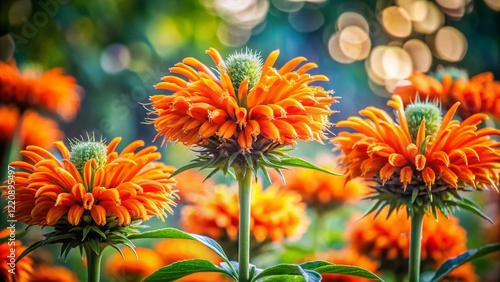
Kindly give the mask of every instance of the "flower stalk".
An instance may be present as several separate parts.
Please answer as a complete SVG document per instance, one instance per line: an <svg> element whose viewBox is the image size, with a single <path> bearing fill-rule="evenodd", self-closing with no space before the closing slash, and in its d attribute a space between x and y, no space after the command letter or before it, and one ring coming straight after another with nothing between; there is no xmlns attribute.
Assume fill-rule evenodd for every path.
<svg viewBox="0 0 500 282"><path fill-rule="evenodd" d="M87 259L87 281L90 282L99 282L100 280L100 269L102 254L102 249L98 254L94 252L94 251L88 243L84 247L85 252Z"/></svg>
<svg viewBox="0 0 500 282"><path fill-rule="evenodd" d="M253 172L251 168L247 167L244 172L240 171L237 174L237 178L239 186L240 217L239 224L239 241L238 245L239 251L239 282L245 282L249 281L249 270L250 248L250 215L251 207L252 185Z"/></svg>
<svg viewBox="0 0 500 282"><path fill-rule="evenodd" d="M412 217L411 215L411 224L410 243L409 266L409 282L419 282L420 273L421 255L422 232L423 222L423 218L426 213L416 211Z"/></svg>

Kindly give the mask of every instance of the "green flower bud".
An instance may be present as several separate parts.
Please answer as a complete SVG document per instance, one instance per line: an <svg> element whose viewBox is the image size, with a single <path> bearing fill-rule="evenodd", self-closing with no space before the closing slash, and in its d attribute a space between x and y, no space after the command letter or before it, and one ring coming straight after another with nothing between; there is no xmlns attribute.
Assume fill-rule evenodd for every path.
<svg viewBox="0 0 500 282"><path fill-rule="evenodd" d="M440 108L437 103L428 101L424 102L416 100L417 101L407 106L405 110L405 115L407 120L410 133L414 141L415 141L420 126L423 120L425 120L425 136L434 135L438 130L441 124L442 120L442 113Z"/></svg>
<svg viewBox="0 0 500 282"><path fill-rule="evenodd" d="M75 139L70 141L71 152L70 153L70 160L75 166L80 173L83 174L83 170L88 160L95 159L98 167L104 166L107 160L107 150L106 145L103 140L99 141L95 141L95 137L88 137L87 141Z"/></svg>
<svg viewBox="0 0 500 282"><path fill-rule="evenodd" d="M259 53L255 53L248 49L246 49L245 52L237 52L229 56L225 61L226 67L232 83L235 90L237 92L239 88L242 81L246 78L248 78L249 84L248 88L251 89L258 81L261 75L263 62Z"/></svg>

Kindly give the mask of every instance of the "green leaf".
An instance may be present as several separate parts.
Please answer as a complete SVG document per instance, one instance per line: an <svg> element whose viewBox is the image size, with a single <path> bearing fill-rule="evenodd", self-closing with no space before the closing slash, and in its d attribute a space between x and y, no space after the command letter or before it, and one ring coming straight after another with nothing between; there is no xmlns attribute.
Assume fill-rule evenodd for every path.
<svg viewBox="0 0 500 282"><path fill-rule="evenodd" d="M313 270L307 270L303 269L300 265L294 264L278 264L280 265L273 266L266 269L261 272L251 280L252 282L257 281L264 278L276 276L280 276L284 278L283 276L303 276L303 281L310 282L317 282L321 280L321 276ZM280 281L288 281L286 278ZM294 279L296 278L291 278Z"/></svg>
<svg viewBox="0 0 500 282"><path fill-rule="evenodd" d="M181 167L172 173L169 178L171 178L180 173L190 169L202 167L200 166L204 165L198 162L194 162L189 164L188 164L182 167Z"/></svg>
<svg viewBox="0 0 500 282"><path fill-rule="evenodd" d="M27 255L36 249L43 246L47 244L62 243L62 240L67 239L75 239L73 234L65 234L63 235L59 235L50 237L44 240L39 241L33 244L23 251L19 256L16 261L16 262L20 260L25 256Z"/></svg>
<svg viewBox="0 0 500 282"><path fill-rule="evenodd" d="M265 278L263 278L262 282L303 282L305 277L301 276L282 275L274 275L276 276L272 276Z"/></svg>
<svg viewBox="0 0 500 282"><path fill-rule="evenodd" d="M494 252L500 251L500 243L498 244L493 244L487 245L477 249L469 250L454 258L449 259L442 264L438 269L435 274L430 281L431 282L438 281L443 278L453 270L461 265Z"/></svg>
<svg viewBox="0 0 500 282"><path fill-rule="evenodd" d="M166 228L157 230L149 231L142 233L134 234L129 236L128 239L132 240L135 239L155 239L153 238L162 239L180 239L195 240L200 242L216 253L218 256L232 268L235 275L237 273L232 266L227 256L220 245L214 240L208 237L195 234L191 234L174 228Z"/></svg>
<svg viewBox="0 0 500 282"><path fill-rule="evenodd" d="M320 167L314 164L300 158L287 156L281 159L281 165L297 167L307 168L327 173L333 175L334 175L340 176L344 174L339 173L336 173Z"/></svg>
<svg viewBox="0 0 500 282"><path fill-rule="evenodd" d="M411 203L412 205L415 201L418 195L419 191L419 189L417 188L413 188L412 193L411 199Z"/></svg>
<svg viewBox="0 0 500 282"><path fill-rule="evenodd" d="M215 265L211 262L207 260L197 259L188 260L180 261L173 263L167 266L161 268L149 276L144 279L143 282L154 282L173 281L181 278L191 274L203 272L216 272L223 273L229 275L224 269L219 267Z"/></svg>
<svg viewBox="0 0 500 282"><path fill-rule="evenodd" d="M315 261L311 262L303 263L304 267L307 267L308 270L312 270L317 272L321 274L327 273L334 274L340 274L359 277L371 279L377 281L384 281L380 277L367 270L357 266L343 265L338 265L334 264L324 261ZM313 266L317 265L317 267Z"/></svg>
<svg viewBox="0 0 500 282"><path fill-rule="evenodd" d="M464 197L462 200L454 199L452 202L457 205L457 206L474 214L479 216L493 224L493 223L492 219L491 219L478 208L476 204L470 201L467 201Z"/></svg>

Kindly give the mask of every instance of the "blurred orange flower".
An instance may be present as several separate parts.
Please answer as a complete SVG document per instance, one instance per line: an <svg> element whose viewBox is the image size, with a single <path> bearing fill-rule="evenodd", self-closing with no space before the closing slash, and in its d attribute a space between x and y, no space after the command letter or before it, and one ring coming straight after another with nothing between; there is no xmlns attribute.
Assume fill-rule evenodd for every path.
<svg viewBox="0 0 500 282"><path fill-rule="evenodd" d="M76 274L67 268L62 266L56 266L40 265L34 268L34 276L33 274L28 282L76 282L80 281L76 275Z"/></svg>
<svg viewBox="0 0 500 282"><path fill-rule="evenodd" d="M24 257L15 264L16 260L26 248L22 245L21 241L17 240L10 240L0 244L0 281L11 282L28 282L30 278L33 271L32 266L32 259L28 256ZM13 236L10 229L7 228L0 231L0 239L7 238L5 237L15 238L15 235ZM15 271L13 275L11 271Z"/></svg>
<svg viewBox="0 0 500 282"><path fill-rule="evenodd" d="M360 114L369 118L351 117L346 120L338 122L336 126L354 129L356 132L341 132L331 140L343 154L343 163L348 169L349 177L371 177L380 184L380 189L399 195L410 196L413 190L423 186L428 188L428 192L420 190L419 194L447 192L448 189L465 188L465 183L477 189L492 188L498 192L497 184L500 180L499 166L500 160L500 143L490 137L494 135L500 135L500 130L486 127L478 130L478 125L483 120L488 118L486 114L476 114L460 122L452 119L459 105L457 102L443 118L431 116L426 119L425 112L431 109L440 112L438 108L431 103L416 103L409 106L405 110L401 98L395 94L387 104L396 110L397 121L393 120L385 111L372 107L361 110ZM408 110L412 105L412 111Z"/></svg>
<svg viewBox="0 0 500 282"><path fill-rule="evenodd" d="M416 71L408 78L410 85L401 86L395 90L395 94L401 95L404 103L407 104L415 100L417 96L422 100L431 99L429 100L439 99L445 108L449 108L457 101L461 103L458 112L463 119L477 113L489 113L499 120L500 116L500 82L494 80L494 76L491 72L487 72L476 75L469 79L466 73L462 70L451 68L442 68L437 71L436 75L440 80L420 72ZM455 74L462 72L464 74Z"/></svg>
<svg viewBox="0 0 500 282"><path fill-rule="evenodd" d="M164 266L162 258L154 251L150 249L140 247L136 247L135 251L137 255L129 248L122 248L123 257L117 252L113 253L107 261L104 267L108 276L120 281L141 281L148 276L160 268Z"/></svg>
<svg viewBox="0 0 500 282"><path fill-rule="evenodd" d="M57 114L66 121L73 120L80 106L80 95L78 92L78 86L75 79L71 76L64 75L62 69L54 69L44 72L34 69L25 70L21 73L14 64L8 64L0 61L0 102L15 104L23 109L30 107L41 107Z"/></svg>
<svg viewBox="0 0 500 282"><path fill-rule="evenodd" d="M216 265L219 265L222 261L218 255L217 255L211 250L200 242L192 240L174 239L167 239L155 245L154 249L160 256L163 260L164 265L168 265L175 262L190 259L204 259L210 261ZM222 281L232 281L230 278L219 273L199 273L195 274L189 275L175 281L179 282L183 281L186 282Z"/></svg>
<svg viewBox="0 0 500 282"><path fill-rule="evenodd" d="M278 186L272 185L264 190L260 184L254 184L252 198L250 228L254 239L258 242L270 241L277 242L285 238L292 239L297 239L304 234L309 223L305 212L306 206L301 200L301 196L294 192L281 190ZM204 195L196 198L191 205L184 206L181 213L181 226L188 232L207 235L213 238L221 240L229 239L233 241L237 241L239 217L238 190L222 185L217 185L213 191L209 191Z"/></svg>
<svg viewBox="0 0 500 282"><path fill-rule="evenodd" d="M187 170L174 176L177 182L176 189L181 203L188 203L192 202L193 197L197 197L201 194L205 193L206 189L212 189L215 185L214 181L210 178L205 180L206 176L198 171L194 170Z"/></svg>
<svg viewBox="0 0 500 282"><path fill-rule="evenodd" d="M0 140L4 142L10 142L12 139L19 121L21 121L20 136L21 147L24 148L30 145L35 145L46 149L50 149L55 146L53 143L63 138L64 134L59 128L57 122L49 118L43 117L36 112L28 109L21 118L18 108L10 107L0 105ZM43 131L39 129L43 127Z"/></svg>
<svg viewBox="0 0 500 282"><path fill-rule="evenodd" d="M313 257L307 260L322 260L336 264L341 265L347 265L360 267L373 273L377 274L378 262L375 261L360 253L354 249L350 248L345 248L341 250L331 250L317 254ZM329 282L345 282L368 281L372 280L353 276L338 274L322 274L322 281Z"/></svg>
<svg viewBox="0 0 500 282"><path fill-rule="evenodd" d="M319 173L313 170L302 168L293 168L293 169L281 171L287 183L283 185L283 189L297 192L310 207L320 210L327 210L335 208L345 203L352 202L361 198L369 193L368 182L360 178L349 179L347 175L333 175L325 173ZM275 173L271 174L273 183L277 183L281 182L281 178ZM332 172L338 170L332 165L320 165L323 168Z"/></svg>
<svg viewBox="0 0 500 282"><path fill-rule="evenodd" d="M11 162L11 166L22 169L15 174L16 190L16 219L30 225L53 226L59 223L69 228L83 224L105 225L112 218L120 226L130 225L133 220L140 219L144 221L151 216L166 217L166 212L172 212L172 189L175 181L168 178L175 168L154 162L162 157L153 145L137 152L133 152L145 144L139 140L130 144L119 153L114 151L122 138L116 137L107 146L102 142L83 142L73 143L71 153L61 141L55 143L63 158L60 162L54 155L42 148L35 146L29 146L20 153L28 160Z"/></svg>
<svg viewBox="0 0 500 282"><path fill-rule="evenodd" d="M367 254L371 257L381 262L381 269L387 269L396 272L406 272L408 267L409 247L410 221L405 211L401 211L396 213L392 213L386 218L379 216L374 218L366 217L359 219L359 214L354 215L350 221L349 228L346 234L351 247L355 249L360 253ZM430 268L435 269L445 261L450 258L455 257L467 250L466 244L467 238L465 229L459 225L458 219L452 216L448 219L442 215L438 215L438 220L434 219L430 214L424 217L422 236L421 258L423 263L423 268ZM463 270L472 269L467 277L475 277L473 267L469 266L465 266ZM389 208L384 208L381 213L387 212ZM473 279L465 281L475 281Z"/></svg>

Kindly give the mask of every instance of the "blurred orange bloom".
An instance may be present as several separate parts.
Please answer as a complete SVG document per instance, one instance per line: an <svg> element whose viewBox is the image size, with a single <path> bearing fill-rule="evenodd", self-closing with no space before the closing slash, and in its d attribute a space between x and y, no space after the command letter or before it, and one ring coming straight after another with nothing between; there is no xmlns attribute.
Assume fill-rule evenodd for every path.
<svg viewBox="0 0 500 282"><path fill-rule="evenodd" d="M167 239L155 245L154 249L160 256L163 260L164 265L168 265L174 262L191 259L204 259L210 261L216 265L219 265L222 261L218 255L217 255L211 250L200 242L192 240L174 239ZM199 273L195 274L189 275L175 281L179 282L183 281L186 282L194 282L217 281L232 281L230 278L219 273Z"/></svg>
<svg viewBox="0 0 500 282"><path fill-rule="evenodd" d="M164 265L162 258L154 251L150 249L140 247L136 247L135 251L137 255L129 248L122 248L123 257L117 252L113 253L105 263L104 270L107 275L119 281L141 281L146 277L153 273Z"/></svg>
<svg viewBox="0 0 500 282"><path fill-rule="evenodd" d="M212 189L215 185L214 181L210 178L205 180L206 176L196 170L187 170L174 176L177 182L176 189L181 203L188 203L192 202L192 197L197 197L201 194L205 193L206 189Z"/></svg>
<svg viewBox="0 0 500 282"><path fill-rule="evenodd" d="M406 188L426 185L431 192L439 192L450 188L464 188L462 183L466 183L475 188L481 189L492 188L498 191L497 185L500 179L499 167L500 161L500 142L493 140L491 136L500 134L500 130L493 128L484 128L478 129L478 125L483 120L488 118L486 114L475 114L461 122L452 119L459 105L457 102L445 115L434 133L426 136L426 127L429 122L424 119L420 124L416 137L412 137L402 100L395 94L387 104L395 109L397 114L397 121L393 120L386 112L378 108L370 107L360 111L361 115L369 118L351 117L346 120L338 122L336 126L354 129L354 133L343 131L331 140L343 154L343 163L348 169L349 177L372 177L384 187L392 192L404 194L411 194L412 189Z"/></svg>
<svg viewBox="0 0 500 282"><path fill-rule="evenodd" d="M33 274L28 282L76 282L80 281L76 275L76 274L67 268L62 266L57 266L39 265L34 270L34 276Z"/></svg>
<svg viewBox="0 0 500 282"><path fill-rule="evenodd" d="M353 216L346 234L351 247L362 253L380 261L382 269L388 269L397 272L406 272L408 267L409 247L410 221L405 211L401 211L396 213L391 213L387 218L380 216L374 218L366 217L359 219L359 213ZM467 238L465 229L459 225L458 219L452 216L448 219L442 215L438 214L438 221L428 214L424 218L422 237L421 257L424 267L435 269L445 261L450 258L455 257L467 250L466 244ZM473 267L465 266L464 269L473 269L467 277L475 277ZM384 208L380 214L384 214L388 209ZM473 279L465 281L475 281Z"/></svg>
<svg viewBox="0 0 500 282"><path fill-rule="evenodd" d="M282 145L292 145L295 140L313 140L320 141L326 138L324 131L331 125L327 117L334 112L328 106L337 101L337 97L330 96L331 91L326 91L321 87L308 85L312 82L329 80L323 75L312 75L306 72L318 66L312 62L298 66L307 59L303 57L294 58L277 70L274 66L280 51L273 51L261 66L250 69L245 65L237 68L236 72L242 72L245 79L237 81L240 76L229 73L228 60L224 61L217 50L211 48L205 52L213 59L217 68L215 72L195 58L189 57L169 69L173 73L180 76L165 76L155 88L173 91L173 95L157 95L150 97L153 109L148 113L157 116L150 120L158 132L157 137L163 136L164 141L182 142L186 146L196 145L203 146L217 156L226 156L226 159L235 154L268 152ZM252 72L256 80L253 84L248 78L247 72ZM246 164L245 158L236 158L236 163Z"/></svg>
<svg viewBox="0 0 500 282"><path fill-rule="evenodd" d="M304 234L309 223L305 212L306 206L301 200L301 196L294 192L281 190L278 186L272 185L264 190L260 184L254 184L252 198L250 228L254 239L258 242L270 241L277 242L285 238L292 239L297 239ZM209 191L204 195L196 198L191 205L184 206L181 213L181 226L188 232L207 235L213 238L221 240L227 239L237 241L239 217L238 190L222 185L217 185L213 191Z"/></svg>
<svg viewBox="0 0 500 282"><path fill-rule="evenodd" d="M21 118L18 108L12 107L0 106L0 140L4 142L10 142L12 139L19 121L21 121L20 136L21 147L24 148L30 145L35 145L46 149L50 149L55 146L53 143L63 138L64 134L59 128L57 122L49 118L43 117L36 112L28 109Z"/></svg>
<svg viewBox="0 0 500 282"><path fill-rule="evenodd" d="M494 80L494 75L490 72L481 73L467 80L467 76L463 77L454 78L450 70L448 73L446 68L438 71L441 77L441 81L431 76L416 71L408 78L410 85L401 86L395 90L395 94L401 95L404 103L407 104L415 100L417 96L422 100L431 99L429 100L439 99L445 108L449 108L457 101L461 103L458 112L463 119L477 113L489 113L499 120L500 116L500 82Z"/></svg>
<svg viewBox="0 0 500 282"><path fill-rule="evenodd" d="M283 187L286 190L294 191L301 195L303 199L310 207L321 210L327 210L335 208L345 203L352 202L366 196L369 192L368 182L360 178L348 179L347 175L333 175L325 173L319 173L313 170L302 168L295 168L288 170L283 170L282 173L286 181ZM282 180L276 173L272 173L273 183L278 183ZM322 168L331 171L338 170L332 165L321 165Z"/></svg>
<svg viewBox="0 0 500 282"><path fill-rule="evenodd" d="M32 260L29 256L23 257L19 262L15 263L16 260L26 248L22 245L21 241L17 240L13 240L11 241L7 241L3 243L0 243L0 281L11 282L28 282L33 271L32 266ZM0 231L0 239L2 239L11 236L13 239L12 234L10 229L4 229ZM15 274L10 273L12 268Z"/></svg>
<svg viewBox="0 0 500 282"><path fill-rule="evenodd" d="M28 160L11 162L11 166L24 170L15 172L16 192L16 219L30 225L53 226L59 223L70 226L86 225L92 222L96 225L105 225L110 218L116 219L118 226L130 225L133 220L140 219L144 221L151 216L165 217L167 212L172 212L172 189L175 181L169 178L174 168L154 161L160 160L161 155L153 145L134 153L139 147L144 146L144 142L139 140L130 144L119 153L115 151L121 139L117 137L106 146L102 144L105 155L103 160L89 159L76 159L77 155L70 152L61 141L55 143L62 156L61 161L45 149L35 146L29 146L20 153ZM82 171L77 170L78 165L82 165ZM87 151L84 156L88 157Z"/></svg>
<svg viewBox="0 0 500 282"><path fill-rule="evenodd" d="M330 262L335 264L342 265L347 265L360 267L373 273L377 274L378 262L375 261L360 253L354 249L350 248L345 248L341 250L331 250L321 253L315 254L317 255L307 260L322 260ZM370 279L366 279L353 276L338 274L322 274L322 281L329 282L346 282L367 281L371 281Z"/></svg>
<svg viewBox="0 0 500 282"><path fill-rule="evenodd" d="M80 95L78 92L78 86L75 79L71 76L64 75L62 69L53 69L46 72L42 72L34 69L27 70L21 73L15 65L0 62L0 102L15 104L21 108L25 109L29 107L41 107L57 114L66 121L73 120L80 106Z"/></svg>

